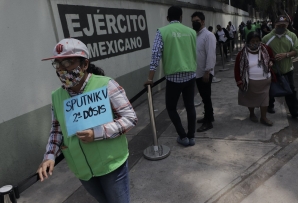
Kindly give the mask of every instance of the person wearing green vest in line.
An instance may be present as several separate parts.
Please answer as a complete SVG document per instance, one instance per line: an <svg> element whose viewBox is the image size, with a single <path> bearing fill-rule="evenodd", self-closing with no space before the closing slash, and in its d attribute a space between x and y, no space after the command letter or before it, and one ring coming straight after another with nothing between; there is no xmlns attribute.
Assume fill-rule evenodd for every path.
<svg viewBox="0 0 298 203"><path fill-rule="evenodd" d="M161 59L166 80L166 93L165 97L166 103L166 108L169 116L176 129L178 135L177 140L178 143L184 146L192 146L196 144L194 138L196 123L196 113L194 105L194 97L197 65L196 60L196 32L191 28L185 26L181 23L182 17L182 8L175 6L173 6L168 9L168 14L167 19L170 23L168 25L158 29L156 35L152 51L152 59L150 65L150 69L148 78L144 84L145 86L152 85L155 72ZM187 114L188 122L188 132L186 132L182 125L180 117L176 109L181 92L182 95Z"/></svg>
<svg viewBox="0 0 298 203"><path fill-rule="evenodd" d="M55 158L62 152L70 169L81 182L84 187L98 202L113 203L130 203L129 188L128 163L127 164L128 152L128 145L125 133L137 124L137 117L122 87L115 81L109 77L94 75L103 72L89 62L89 52L85 44L77 39L69 38L60 41L54 48L54 56L43 60L53 59L52 64L63 86L52 92L52 125L49 139L43 161L40 165L37 171L42 182L50 174L51 176L54 168ZM102 114L106 111L112 112L114 119L110 122L77 132L73 136L68 136L67 124L73 120L66 122L65 116L64 101L70 98L80 98L78 96L100 88L107 88L107 94L111 107L103 107ZM82 125L80 119L76 125ZM94 102L88 96L88 101Z"/></svg>
<svg viewBox="0 0 298 203"><path fill-rule="evenodd" d="M247 40L247 35L251 32L256 31L256 26L253 24L252 23L249 19L247 22L247 23L246 27L244 29L245 41Z"/></svg>

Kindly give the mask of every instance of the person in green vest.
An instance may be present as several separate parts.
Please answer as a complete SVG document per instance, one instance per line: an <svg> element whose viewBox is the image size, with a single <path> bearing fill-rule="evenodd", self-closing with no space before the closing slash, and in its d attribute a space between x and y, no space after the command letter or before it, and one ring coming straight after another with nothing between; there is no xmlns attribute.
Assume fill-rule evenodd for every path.
<svg viewBox="0 0 298 203"><path fill-rule="evenodd" d="M286 103L288 107L290 113L293 118L298 118L297 97L296 92L294 84L294 70L293 72L294 67L293 62L291 58L297 56L298 50L298 40L296 34L288 30L287 28L289 24L289 20L286 15L281 15L276 18L275 24L275 28L268 34L262 38L262 42L268 46L272 49L275 56L275 65L273 69L275 73L279 72L287 78L291 89L292 90L292 94L285 96ZM275 113L274 106L275 101L274 97L270 97L268 109L267 108L268 113ZM279 70L278 72L277 67Z"/></svg>
<svg viewBox="0 0 298 203"><path fill-rule="evenodd" d="M247 40L247 35L251 32L256 31L256 26L253 24L252 23L249 19L247 22L247 23L246 27L244 29L245 41Z"/></svg>
<svg viewBox="0 0 298 203"><path fill-rule="evenodd" d="M261 28L261 24L259 20L256 22L255 28L256 26L256 29L260 29Z"/></svg>
<svg viewBox="0 0 298 203"><path fill-rule="evenodd" d="M37 172L41 181L53 173L55 158L62 152L70 169L81 182L85 188L98 202L119 203L130 203L129 190L128 163L127 164L128 152L128 145L125 133L137 124L137 119L136 115L122 87L115 81L111 78L94 74L103 74L102 71L89 62L89 52L85 44L77 39L68 38L60 41L54 48L54 56L43 60L53 59L52 64L62 84L60 88L52 92L52 125L49 139L43 161L38 168ZM78 131L74 134L70 134L67 127L75 121L77 126L82 126L82 120L74 121L82 117L86 118L85 110L75 118L67 119L66 112L70 109L75 107L64 106L64 101L71 98L77 99L77 103L85 104L87 108L90 104L97 99L102 100L103 97L107 98L110 106L101 105L100 108L89 108L88 116L98 115L110 111L111 121L100 125L96 125L104 117L96 117L94 121L95 126L84 130ZM89 92L98 90L100 88L106 89L106 96L97 94L91 98L87 97Z"/></svg>
<svg viewBox="0 0 298 203"><path fill-rule="evenodd" d="M167 19L170 23L163 27L158 29L156 35L152 51L152 59L150 65L150 69L148 78L144 84L145 86L152 85L155 72L159 64L161 58L162 60L162 64L166 80L166 93L165 97L166 103L166 108L169 116L176 129L178 135L177 140L178 143L184 146L191 146L195 145L195 141L194 137L196 124L196 113L194 105L194 97L197 65L196 60L196 33L193 29L183 25L181 22L182 18L182 8L175 6L173 6L168 9L168 14ZM179 98L182 93L183 99L187 114L188 122L188 131L187 133L182 125L180 117L176 109Z"/></svg>

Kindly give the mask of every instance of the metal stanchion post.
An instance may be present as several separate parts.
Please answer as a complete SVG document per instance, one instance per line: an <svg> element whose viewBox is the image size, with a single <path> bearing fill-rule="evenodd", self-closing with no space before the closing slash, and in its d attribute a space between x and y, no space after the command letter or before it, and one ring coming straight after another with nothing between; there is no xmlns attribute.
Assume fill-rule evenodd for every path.
<svg viewBox="0 0 298 203"><path fill-rule="evenodd" d="M239 52L239 45L241 48L241 34L237 32L237 43L236 44L237 48L237 52ZM240 36L240 40L239 39ZM239 44L240 41L240 45ZM240 35L239 36L239 34L240 34Z"/></svg>
<svg viewBox="0 0 298 203"><path fill-rule="evenodd" d="M15 195L14 190L12 185L7 185L0 188L0 203L17 203L17 201Z"/></svg>
<svg viewBox="0 0 298 203"><path fill-rule="evenodd" d="M225 63L224 56L223 47L222 43L219 43L221 56L222 64L222 69L219 69L219 71L224 71L229 70L229 68L225 68Z"/></svg>
<svg viewBox="0 0 298 203"><path fill-rule="evenodd" d="M170 152L170 148L164 145L159 145L158 142L156 131L155 122L155 118L153 106L151 88L149 84L148 87L148 100L150 117L152 128L153 133L153 137L154 145L152 146L150 146L143 151L144 156L146 159L153 160L160 160L165 158L169 156Z"/></svg>
<svg viewBox="0 0 298 203"><path fill-rule="evenodd" d="M230 61L236 61L232 59L233 50L232 52L233 48L233 45L232 47L233 43L233 40L230 40L229 44L230 44L229 48L230 46Z"/></svg>

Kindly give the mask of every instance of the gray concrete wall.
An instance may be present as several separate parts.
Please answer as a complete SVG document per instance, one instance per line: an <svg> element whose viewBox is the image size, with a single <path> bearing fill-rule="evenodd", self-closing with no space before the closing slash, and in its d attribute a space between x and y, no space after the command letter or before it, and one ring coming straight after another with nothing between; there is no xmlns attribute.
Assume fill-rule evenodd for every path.
<svg viewBox="0 0 298 203"><path fill-rule="evenodd" d="M55 44L64 37L59 13L56 4L79 5L98 7L144 10L146 15L150 47L145 49L100 60L93 62L103 68L108 76L116 79L125 89L129 98L130 98L143 89L143 84L147 77L151 55L151 47L154 40L156 29L167 24L166 16L168 7L172 4L183 6L183 24L191 26L190 16L195 10L202 10L206 16L206 26L220 24L224 26L231 20L237 25L248 18L247 13L238 11L237 15L232 13L231 8L223 10L219 3L212 1L194 1L144 0L127 1L121 0L88 0L84 1L74 0L25 0L2 0L0 10L0 37L0 67L1 71L0 78L0 101L1 105L0 112L0 185L15 184L35 172L38 165L42 159L48 138L51 121L50 109L51 99L51 91L59 87L60 82L49 62L41 62L41 59L52 55L52 50ZM160 67L155 76L156 80L164 76ZM146 95L133 104L136 105L146 99ZM155 91L163 87L162 83Z"/></svg>

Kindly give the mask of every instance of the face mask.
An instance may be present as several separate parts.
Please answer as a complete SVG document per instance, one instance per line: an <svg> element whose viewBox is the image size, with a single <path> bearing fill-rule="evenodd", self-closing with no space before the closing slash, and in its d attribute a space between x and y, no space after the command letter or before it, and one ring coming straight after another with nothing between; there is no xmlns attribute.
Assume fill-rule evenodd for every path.
<svg viewBox="0 0 298 203"><path fill-rule="evenodd" d="M252 43L254 44L250 44L247 46L251 49L249 50L257 50L259 48L260 44L261 43Z"/></svg>
<svg viewBox="0 0 298 203"><path fill-rule="evenodd" d="M275 33L279 35L281 35L286 32L286 28L281 27L277 27L276 29L275 27Z"/></svg>
<svg viewBox="0 0 298 203"><path fill-rule="evenodd" d="M62 88L66 89L69 88L76 86L81 80L83 78L84 74L83 70L82 70L79 65L78 67L70 71L60 70L62 71L56 71L56 73L62 83Z"/></svg>
<svg viewBox="0 0 298 203"><path fill-rule="evenodd" d="M201 23L199 22L193 22L192 24L193 28L195 31L199 31L201 27Z"/></svg>

